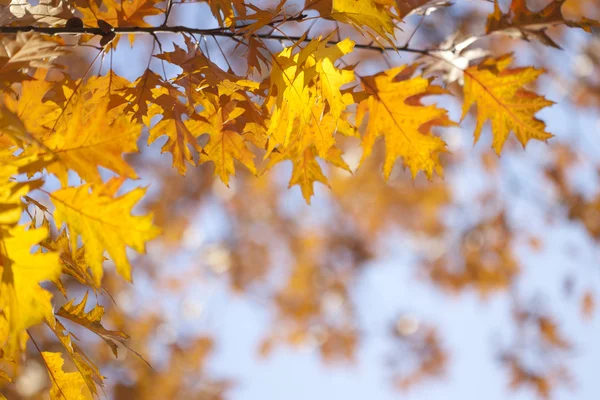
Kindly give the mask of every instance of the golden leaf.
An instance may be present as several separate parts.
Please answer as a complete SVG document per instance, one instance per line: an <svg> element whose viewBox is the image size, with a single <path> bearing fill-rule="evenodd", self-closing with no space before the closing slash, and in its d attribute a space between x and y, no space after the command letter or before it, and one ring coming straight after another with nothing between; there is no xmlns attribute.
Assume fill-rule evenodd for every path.
<svg viewBox="0 0 600 400"><path fill-rule="evenodd" d="M383 170L384 178L388 179L397 158L400 157L411 172L413 179L421 170L430 180L435 172L441 175L443 170L439 160L439 154L446 151L446 145L439 137L433 136L430 132L431 127L454 125L447 117L447 111L433 105L425 106L420 103L420 99L425 96L445 93L439 87L430 85L430 81L420 76L411 78L415 67L400 66L362 79L362 85L369 96L359 104L357 114L357 126L360 126L368 112L369 117L362 143L364 150L361 165L371 153L376 139L381 136L385 137L386 154Z"/></svg>
<svg viewBox="0 0 600 400"><path fill-rule="evenodd" d="M306 8L316 9L320 13L321 17L334 20L351 25L359 32L367 35L379 43L379 39L383 39L393 45L394 30L395 26L389 8L394 2L391 0L307 0Z"/></svg>
<svg viewBox="0 0 600 400"><path fill-rule="evenodd" d="M49 232L45 228L25 230L24 226L19 225L11 228L0 227L0 252L2 271L2 280L0 286L0 308L3 312L2 317L8 325L7 337L0 337L0 344L8 343L9 355L19 348L20 337L26 329L45 320L53 320L53 309L51 303L52 294L41 287L40 282L57 279L61 271L61 267L57 253L31 253L32 248L46 238Z"/></svg>
<svg viewBox="0 0 600 400"><path fill-rule="evenodd" d="M88 400L93 398L86 392L82 392L86 387L86 383L82 375L78 372L71 372L67 373L63 371L63 367L64 361L61 353L46 352L42 352L43 359L47 366L52 386L50 393L50 400Z"/></svg>
<svg viewBox="0 0 600 400"><path fill-rule="evenodd" d="M87 387L92 395L97 395L97 386L103 387L104 378L100 373L98 369L87 356L72 339L72 333L68 332L58 319L56 319L53 324L48 324L63 346L72 361L83 378Z"/></svg>
<svg viewBox="0 0 600 400"><path fill-rule="evenodd" d="M524 89L523 86L536 80L545 71L530 67L526 68L508 69L513 59L509 54L495 59L491 58L487 59L477 66L469 67L465 72L464 99L462 121L473 104L477 104L477 123L474 135L477 143L486 120L491 120L493 139L492 147L499 154L511 131L515 133L516 137L524 147L530 139L546 140L554 136L545 131L545 124L534 116L540 110L555 103Z"/></svg>
<svg viewBox="0 0 600 400"><path fill-rule="evenodd" d="M289 182L289 188L295 185L300 186L302 194L307 204L310 204L314 191L313 186L315 182L319 182L329 187L329 183L320 166L317 160L317 152L314 145L307 145L301 142L294 142L283 152L273 152L270 158L266 169L270 169L274 165L284 160L290 160L293 165L292 175ZM333 165L346 170L346 172L351 170L341 156L341 150L332 146L322 158Z"/></svg>
<svg viewBox="0 0 600 400"><path fill-rule="evenodd" d="M267 134L270 138L268 154L278 145L287 147L291 140L296 140L291 133L296 131L296 136L301 136L302 132L308 129L313 131L314 144L320 156L324 156L334 143L335 124L327 127L321 123L326 112L330 114L336 122L341 118L342 111L352 102L352 95L341 93L341 87L354 79L353 71L334 68L333 62L352 51L355 43L348 39L329 47L327 45L328 38L313 40L296 54L292 54L294 47L288 47L275 56L271 75L270 98L268 106L274 103Z"/></svg>
<svg viewBox="0 0 600 400"><path fill-rule="evenodd" d="M72 250L69 238L67 234L67 230L63 229L55 239L48 239L41 243L43 247L52 251L57 252L60 256L60 260L63 266L62 273L70 275L80 283L90 287L95 291L99 288L91 275L85 260L85 253L84 246L73 249Z"/></svg>
<svg viewBox="0 0 600 400"><path fill-rule="evenodd" d="M145 193L145 189L137 188L124 195L114 198L112 194L116 192L116 188L110 188L110 182L105 185L98 185L90 192L91 187L89 184L61 189L50 194L51 199L56 208L54 215L57 226L61 226L64 221L68 229L71 242L71 248L76 248L78 235L85 245L85 258L91 269L97 285L99 285L103 274L104 251L109 254L118 271L126 280L131 281L131 266L126 254L127 245L140 253L145 253L145 243L159 235L159 229L152 225L152 215L140 216L131 216L131 210Z"/></svg>
<svg viewBox="0 0 600 400"><path fill-rule="evenodd" d="M199 122L191 119L183 120L181 112L177 110L163 112L163 117L158 123L149 130L148 144L152 143L160 137L164 135L168 137L167 142L161 147L161 152L171 152L173 159L173 165L181 175L185 175L187 170L186 161L195 166L195 162L189 147L194 149L198 152L202 152L202 148L198 142L197 137L201 134L198 131Z"/></svg>
<svg viewBox="0 0 600 400"><path fill-rule="evenodd" d="M47 167L49 171L57 175L64 187L68 184L68 170L73 170L85 181L91 183L101 183L102 179L97 167L103 167L115 172L124 177L133 179L138 178L133 168L123 160L123 154L137 152L137 139L141 133L142 125L129 120L118 108L108 111L109 97L104 97L97 104L81 99L74 104L68 116L63 123L58 124L56 132L48 137L44 142L58 161Z"/></svg>
<svg viewBox="0 0 600 400"><path fill-rule="evenodd" d="M225 185L229 185L229 176L235 174L234 158L239 161L254 174L256 175L256 168L253 160L255 156L248 148L244 136L236 131L234 123L237 118L244 113L245 109L235 106L235 102L231 102L223 106L212 104L209 100L202 103L205 109L201 115L205 117L208 121L207 123L199 123L199 132L204 133L208 133L210 137L208 142L200 155L199 163L213 162L214 166L214 175L219 177Z"/></svg>
<svg viewBox="0 0 600 400"><path fill-rule="evenodd" d="M44 80L45 74L44 70L38 70L34 80L22 82L20 94L17 100L7 92L4 95L4 100L5 106L17 116L21 120L26 131L36 138L41 140L49 133L53 123L57 119L61 112L60 107L56 104L50 101L43 101L44 96L53 85L52 83Z"/></svg>
<svg viewBox="0 0 600 400"><path fill-rule="evenodd" d="M82 19L85 26L97 26L99 20L103 21L111 26L118 27L132 26L147 27L151 26L144 18L164 13L163 9L156 7L162 0L105 0L101 2L83 2L84 6L79 6L75 1L75 8L82 13ZM130 45L134 44L135 35L130 33L129 38Z"/></svg>
<svg viewBox="0 0 600 400"><path fill-rule="evenodd" d="M42 183L41 181L18 182L10 178L20 173L29 172L36 169L36 163L38 168L43 168L43 159L38 159L38 156L28 157L13 157L12 154L0 154L0 224L8 226L17 224L21 216L23 209L21 198L26 195L31 191L40 187Z"/></svg>
<svg viewBox="0 0 600 400"><path fill-rule="evenodd" d="M98 304L88 312L84 311L87 305L88 294L87 291L84 297L79 304L75 304L73 299L59 309L56 315L67 319L93 332L103 339L109 346L116 358L118 348L117 343L124 344L130 337L121 331L116 331L108 330L102 325L101 321L104 314L104 307Z"/></svg>

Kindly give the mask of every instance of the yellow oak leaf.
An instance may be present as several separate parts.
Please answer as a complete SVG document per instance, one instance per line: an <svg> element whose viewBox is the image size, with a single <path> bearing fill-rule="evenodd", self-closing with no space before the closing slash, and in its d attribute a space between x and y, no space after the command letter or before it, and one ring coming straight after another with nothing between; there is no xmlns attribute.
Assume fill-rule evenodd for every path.
<svg viewBox="0 0 600 400"><path fill-rule="evenodd" d="M98 390L98 386L102 388L104 379L97 367L87 356L72 339L73 335L66 329L58 319L55 319L54 324L48 324L58 339L83 378L87 387L92 395L96 397Z"/></svg>
<svg viewBox="0 0 600 400"><path fill-rule="evenodd" d="M73 299L59 309L56 315L67 319L87 329L101 337L109 346L116 357L118 348L117 342L125 345L130 336L120 331L114 331L106 329L102 324L102 318L104 315L104 307L98 304L89 311L85 311L87 304L88 294L87 291L83 298L79 304L75 304Z"/></svg>
<svg viewBox="0 0 600 400"><path fill-rule="evenodd" d="M353 102L350 93L342 94L341 87L354 79L353 71L337 69L333 63L344 55L352 51L355 42L347 39L332 46L327 46L328 39L315 39L297 53L293 54L294 47L288 47L275 56L271 73L270 99L266 106L274 108L268 126L269 146L267 156L278 144L286 148L291 140L296 140L291 133L295 132L297 136L307 128L314 129L315 145L320 157L324 156L334 143L335 124L332 129L321 124L324 114L328 113L337 121L347 106Z"/></svg>
<svg viewBox="0 0 600 400"><path fill-rule="evenodd" d="M306 146L308 145L298 142L294 142L282 152L273 152L270 157L266 169L270 169L276 164L285 160L290 160L293 165L292 175L289 182L289 188L295 185L300 186L302 194L307 204L311 204L311 198L314 193L314 183L319 182L329 187L328 179L323 173L322 169L317 160L317 152L314 145ZM341 156L343 152L336 147L331 147L323 158L323 160L333 165L348 171L351 170Z"/></svg>
<svg viewBox="0 0 600 400"><path fill-rule="evenodd" d="M44 167L43 158L38 158L37 155L26 157L27 156L14 157L11 151L5 154L0 153L0 224L8 226L17 224L21 216L23 209L21 198L33 190L39 188L44 182L36 180L25 182L19 182L10 178L21 173L31 173L36 172Z"/></svg>
<svg viewBox="0 0 600 400"><path fill-rule="evenodd" d="M491 121L493 140L492 146L499 155L511 131L515 133L516 137L524 147L530 139L546 140L554 136L545 131L545 124L534 116L538 111L555 103L523 88L523 86L535 81L545 70L530 67L513 69L508 68L512 61L512 56L507 55L497 58L488 58L479 65L470 67L465 71L464 98L462 121L473 104L477 104L477 122L474 134L475 142L479 139L483 126L487 120Z"/></svg>
<svg viewBox="0 0 600 400"><path fill-rule="evenodd" d="M186 161L195 166L195 162L190 147L194 149L199 153L203 150L197 139L200 134L199 129L200 122L191 119L183 120L181 112L176 109L173 111L167 111L162 113L163 116L161 120L149 130L148 144L152 143L160 137L166 135L168 139L161 149L162 153L167 152L171 153L173 158L173 165L181 175L185 175L187 171Z"/></svg>
<svg viewBox="0 0 600 400"><path fill-rule="evenodd" d="M4 105L11 111L22 121L26 131L37 139L42 139L49 133L53 123L57 119L61 112L60 106L50 101L43 101L44 96L53 85L53 83L44 81L45 71L38 70L34 80L26 81L21 84L20 95L16 98L6 91L4 95Z"/></svg>
<svg viewBox="0 0 600 400"><path fill-rule="evenodd" d="M103 97L95 104L81 98L75 102L66 117L57 125L56 132L48 137L44 143L52 152L57 161L48 167L48 172L55 173L65 187L68 182L68 170L73 170L85 181L89 183L101 183L102 179L97 167L104 167L124 177L135 179L137 177L133 168L122 158L125 153L137 152L137 140L143 127L122 114L121 110L117 108L108 111L109 97Z"/></svg>
<svg viewBox="0 0 600 400"><path fill-rule="evenodd" d="M15 147L15 145L20 148L25 147L25 143L33 141L32 137L27 130L19 117L4 106L0 106L0 150L4 151Z"/></svg>
<svg viewBox="0 0 600 400"><path fill-rule="evenodd" d="M227 96L231 96L238 92L243 91L250 91L258 89L260 85L260 83L249 80L241 79L234 81L228 80L230 79L226 79L219 82L218 86L218 95L221 96L225 95Z"/></svg>
<svg viewBox="0 0 600 400"><path fill-rule="evenodd" d="M416 67L401 66L362 79L362 85L368 97L358 104L356 122L360 127L368 112L369 116L362 142L364 151L361 163L371 154L375 141L382 135L385 139L386 153L383 169L384 178L388 179L397 158L401 157L405 165L410 169L413 179L421 170L430 180L435 172L441 175L443 169L439 161L439 154L446 151L446 145L439 137L433 136L430 132L431 127L454 125L447 117L447 111L433 105L425 106L420 103L420 99L425 96L445 93L439 87L431 85L429 80L419 76L411 78Z"/></svg>
<svg viewBox="0 0 600 400"><path fill-rule="evenodd" d="M16 224L20 219L23 209L21 201L21 197L27 194L30 190L27 184L19 183L8 180L10 179L5 179L4 173L6 170L5 166L0 166L0 224L7 225Z"/></svg>
<svg viewBox="0 0 600 400"><path fill-rule="evenodd" d="M230 175L235 175L235 171L234 158L240 162L254 174L256 175L257 171L254 162L254 155L248 148L244 136L237 130L235 125L236 119L246 111L240 107L236 107L236 102L231 102L222 106L218 104L216 106L207 99L203 102L204 110L201 114L208 121L204 123L200 121L198 129L202 134L206 133L210 136L208 142L202 151L199 161L200 163L211 162L214 164L214 175L219 177L225 185L229 185L229 179Z"/></svg>
<svg viewBox="0 0 600 400"><path fill-rule="evenodd" d="M150 26L144 19L149 16L156 15L165 12L156 6L161 0L124 0L121 2L113 0L104 0L101 4L93 2L86 2L84 7L79 6L75 2L75 7L82 13L84 25L89 26L96 26L99 19L104 21L113 26Z"/></svg>
<svg viewBox="0 0 600 400"><path fill-rule="evenodd" d="M393 45L394 31L395 26L390 11L390 6L394 4L394 0L307 0L306 4L306 8L316 9L320 13L321 17L334 20L351 25L359 32L367 35L379 43L381 38Z"/></svg>
<svg viewBox="0 0 600 400"><path fill-rule="evenodd" d="M310 203L310 199L314 193L313 184L315 182L319 182L327 186L328 186L328 182L319 165L316 158L316 151L312 148L308 148L298 154L292 159L293 165L292 175L290 179L289 186L298 185L300 186L303 196L308 205Z"/></svg>
<svg viewBox="0 0 600 400"><path fill-rule="evenodd" d="M71 249L71 244L66 229L63 229L55 239L49 238L40 245L47 249L56 252L60 255L60 260L63 266L62 273L69 275L83 285L89 286L95 291L99 288L94 281L91 275L85 260L85 250L83 246L79 247L75 249ZM45 223L49 226L47 219Z"/></svg>
<svg viewBox="0 0 600 400"><path fill-rule="evenodd" d="M115 265L117 270L126 280L131 281L131 266L126 254L127 245L140 253L144 253L146 242L155 238L160 233L159 229L152 224L153 215L137 216L131 216L131 210L143 196L146 190L141 188L137 188L124 195L115 198L113 194L116 190L110 182L105 185L98 185L90 192L92 187L88 184L77 187L69 187L50 193L50 198L55 206L54 218L58 227L65 223L69 231L71 248L76 248L79 235L85 248L85 258L95 278L96 285L100 284L103 272L104 251L108 253Z"/></svg>
<svg viewBox="0 0 600 400"><path fill-rule="evenodd" d="M114 4L114 7L118 7L117 16L119 26L129 25L132 26L150 26L150 24L144 20L147 17L164 13L164 10L156 6L163 2L160 0L125 0L118 2L112 0L104 1L108 8L111 8L110 3Z"/></svg>
<svg viewBox="0 0 600 400"><path fill-rule="evenodd" d="M305 66L306 79L313 83L316 98L313 102L321 111L318 115L329 115L335 120L340 119L345 109L355 101L349 92L344 93L341 88L345 85L354 81L354 72L350 69L339 69L333 64L341 57L352 52L355 44L352 40L346 39L333 46L325 46L331 37L331 35L322 40L313 41L299 52L298 57L299 63ZM324 154L330 146L320 147L319 143L315 143L320 154ZM311 118L310 122L316 125L317 119Z"/></svg>
<svg viewBox="0 0 600 400"><path fill-rule="evenodd" d="M91 400L93 397L86 391L86 383L80 372L64 372L63 367L64 361L61 353L47 352L42 352L42 356L47 367L52 385L50 392L50 400Z"/></svg>
<svg viewBox="0 0 600 400"><path fill-rule="evenodd" d="M40 282L57 279L61 271L61 267L57 253L38 253L32 254L32 247L38 244L48 236L48 230L44 228L25 230L24 226L18 225L10 228L0 227L0 255L2 279L0 286L0 309L2 313L1 318L8 327L7 337L0 337L0 346L8 342L9 354L16 352L20 346L21 336L26 329L41 322L45 319L50 320L54 318L51 302L52 294L41 287Z"/></svg>
<svg viewBox="0 0 600 400"><path fill-rule="evenodd" d="M302 149L314 146L317 151L318 156L322 158L327 158L331 149L335 149L335 141L334 134L360 138L355 128L347 120L349 113L345 113L336 118L331 113L325 113L317 123L304 126L299 132L299 143ZM322 111L322 108L317 106L313 108L315 113Z"/></svg>

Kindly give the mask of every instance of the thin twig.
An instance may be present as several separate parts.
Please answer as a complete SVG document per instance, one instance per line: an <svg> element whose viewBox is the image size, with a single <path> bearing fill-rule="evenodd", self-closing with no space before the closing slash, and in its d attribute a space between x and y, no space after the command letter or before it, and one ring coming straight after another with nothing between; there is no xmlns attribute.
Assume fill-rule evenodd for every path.
<svg viewBox="0 0 600 400"><path fill-rule="evenodd" d="M167 0L167 2L165 10L165 18L163 22L162 26L166 26L169 18L173 3L173 1L171 0Z"/></svg>

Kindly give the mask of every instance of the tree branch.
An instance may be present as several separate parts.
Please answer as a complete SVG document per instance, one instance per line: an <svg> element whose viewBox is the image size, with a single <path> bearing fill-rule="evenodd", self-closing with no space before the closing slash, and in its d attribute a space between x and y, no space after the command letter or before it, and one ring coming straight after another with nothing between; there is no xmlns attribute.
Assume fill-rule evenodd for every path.
<svg viewBox="0 0 600 400"><path fill-rule="evenodd" d="M128 34L145 34L154 36L157 34L179 34L183 33L212 36L217 37L242 38L249 36L265 40L290 41L298 42L299 41L308 42L314 39L303 36L288 36L270 33L266 34L248 34L242 31L230 31L229 28L222 28L202 29L183 26L160 26L144 27L134 26L132 27L115 27L110 31L117 35ZM102 36L108 33L100 28L88 27L75 28L69 27L51 27L29 26L0 26L0 34L15 34L21 32L34 32L49 35L67 35L88 34ZM356 44L354 48L381 52L394 51L406 52L429 55L430 50L412 48L405 46L398 47L384 46L380 46L372 44ZM337 44L339 41L328 41L329 44Z"/></svg>

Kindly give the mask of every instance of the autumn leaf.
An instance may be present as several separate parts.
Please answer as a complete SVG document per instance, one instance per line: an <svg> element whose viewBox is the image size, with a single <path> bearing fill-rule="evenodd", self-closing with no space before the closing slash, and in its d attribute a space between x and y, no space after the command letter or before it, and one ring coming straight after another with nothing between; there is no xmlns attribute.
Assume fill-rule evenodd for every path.
<svg viewBox="0 0 600 400"><path fill-rule="evenodd" d="M58 0L41 0L34 5L24 0L11 0L7 10L11 15L9 21L23 25L31 25L35 23L51 26L65 23L69 18L73 17L72 11L70 10L66 1Z"/></svg>
<svg viewBox="0 0 600 400"><path fill-rule="evenodd" d="M253 35L262 28L263 28L269 24L281 14L286 3L286 0L280 0L275 9L262 9L252 4L246 4L246 6L255 12L252 14L248 14L238 17L233 18L234 21L242 20L245 21L255 21L255 22L241 26L239 30L243 30L245 38L248 38Z"/></svg>
<svg viewBox="0 0 600 400"><path fill-rule="evenodd" d="M571 347L570 343L563 338L558 331L558 327L554 321L547 317L538 317L538 325L542 338L551 345L561 349L568 349Z"/></svg>
<svg viewBox="0 0 600 400"><path fill-rule="evenodd" d="M583 295L581 299L581 312L584 318L589 319L593 316L595 308L595 300L594 295L591 291L587 290Z"/></svg>
<svg viewBox="0 0 600 400"><path fill-rule="evenodd" d="M209 4L210 9L214 16L217 20L220 26L230 26L234 22L236 12L238 15L245 16L245 5L243 0L203 0Z"/></svg>
<svg viewBox="0 0 600 400"><path fill-rule="evenodd" d="M136 26L143 27L152 26L144 20L148 17L159 15L165 11L156 6L162 2L161 0L105 0L100 3L89 1L79 4L75 3L75 8L82 13L84 26L98 26L98 20L103 21L111 26L116 27ZM130 45L134 45L135 35L130 33L129 38ZM118 41L119 37L114 40Z"/></svg>
<svg viewBox="0 0 600 400"><path fill-rule="evenodd" d="M314 193L314 189L313 186L315 182L319 182L327 186L329 185L327 179L323 173L321 167L317 161L315 149L311 147L300 151L291 151L285 157L291 160L293 165L292 175L289 182L289 187L296 185L300 186L305 201L309 204ZM277 162L277 156L272 160Z"/></svg>
<svg viewBox="0 0 600 400"><path fill-rule="evenodd" d="M431 85L428 80L420 76L412 78L415 67L400 66L372 76L362 78L362 85L368 97L359 104L356 118L357 126L361 126L367 114L369 115L362 142L364 150L361 163L371 154L376 139L381 136L385 137L386 154L383 170L384 178L388 180L396 160L399 156L411 172L413 178L422 170L430 180L435 172L441 175L443 170L439 160L439 154L446 151L446 145L440 138L432 135L430 129L435 126L448 126L454 124L447 118L447 111L434 105L424 106L419 102L422 97L445 93L439 87Z"/></svg>
<svg viewBox="0 0 600 400"><path fill-rule="evenodd" d="M545 30L554 25L565 25L580 28L587 32L591 32L593 27L600 27L600 22L589 19L584 19L580 21L574 21L565 19L562 12L562 7L566 0L553 0L549 3L541 11L533 12L528 8L526 0L513 0L508 13L503 13L499 5L498 0L494 0L494 10L488 17L486 28L486 33L499 32L504 32L515 35L527 40L531 37L536 38L545 44L553 47L560 48L547 34Z"/></svg>
<svg viewBox="0 0 600 400"><path fill-rule="evenodd" d="M109 346L116 358L118 354L118 343L124 344L130 337L121 331L106 330L102 324L102 319L104 315L104 308L98 304L89 311L84 311L87 305L88 295L87 291L83 298L79 304L75 304L75 300L73 299L59 309L56 315L67 319L87 329L101 337Z"/></svg>
<svg viewBox="0 0 600 400"><path fill-rule="evenodd" d="M136 26L152 26L144 20L148 17L162 14L164 10L157 6L162 2L159 0L124 0L118 3L110 0L104 2L108 9L114 8L117 9L117 25L111 21L106 21L115 26L131 25Z"/></svg>
<svg viewBox="0 0 600 400"><path fill-rule="evenodd" d="M129 120L126 116L122 116L120 108L108 111L109 97L104 97L96 104L80 99L76 101L69 112L68 118L62 123L58 124L56 132L50 136L44 142L58 161L48 167L49 171L57 175L64 187L68 184L68 170L73 170L85 181L91 183L98 183L103 182L97 167L104 167L124 177L133 179L137 178L135 171L123 158L124 153L137 152L137 140L141 132L142 126Z"/></svg>
<svg viewBox="0 0 600 400"><path fill-rule="evenodd" d="M20 32L15 36L2 36L0 39L0 89L5 89L13 83L31 79L28 75L19 70L25 68L45 68L51 66L54 59L61 55L66 53L66 48L62 46L56 41L32 32Z"/></svg>
<svg viewBox="0 0 600 400"><path fill-rule="evenodd" d="M269 121L267 134L270 138L268 154L278 145L287 147L290 141L297 139L291 136L293 131L298 134L308 129L314 132L314 144L322 157L334 143L335 125L333 130L321 125L322 117L326 112L325 107L336 121L341 118L341 114L352 101L350 93L342 94L341 90L342 86L354 80L354 74L350 71L336 68L333 63L353 50L354 42L348 39L328 48L326 38L322 40L314 40L294 55L294 47L288 47L275 56L270 79L270 93L271 97L269 105L273 103L273 110Z"/></svg>
<svg viewBox="0 0 600 400"><path fill-rule="evenodd" d="M358 31L370 37L378 43L382 39L393 45L394 31L395 27L389 7L394 4L394 0L307 0L305 7L319 11L321 17L334 20L351 25Z"/></svg>
<svg viewBox="0 0 600 400"><path fill-rule="evenodd" d="M530 139L547 140L553 136L545 130L545 124L535 117L535 113L555 103L544 98L522 87L534 81L545 71L531 67L514 69L508 68L512 61L512 56L506 55L495 59L490 57L478 65L470 67L465 71L464 100L462 118L463 120L473 104L477 104L477 123L474 135L477 143L486 120L491 120L493 139L492 147L499 155L511 131L515 133L516 137L524 147Z"/></svg>
<svg viewBox="0 0 600 400"><path fill-rule="evenodd" d="M95 291L99 288L90 273L85 258L85 250L84 246L72 249L66 229L62 229L56 238L49 238L41 243L44 248L59 254L62 267L62 273L69 275L82 284L90 287ZM49 227L49 223L45 224Z"/></svg>
<svg viewBox="0 0 600 400"><path fill-rule="evenodd" d="M132 209L145 193L145 189L137 188L124 195L115 198L114 194L118 188L110 187L110 182L106 185L98 185L93 188L88 184L77 187L68 187L51 193L50 197L56 208L54 215L57 227L65 223L69 231L71 248L76 248L78 235L85 244L85 258L91 269L97 285L99 285L103 274L104 251L108 253L114 263L119 274L131 282L131 267L125 251L128 246L141 253L145 253L145 246L146 242L155 238L159 233L159 229L152 225L152 215L140 216L134 216L130 214Z"/></svg>
<svg viewBox="0 0 600 400"><path fill-rule="evenodd" d="M236 130L234 125L235 119L243 114L245 110L236 106L235 101L222 106L218 104L216 106L209 101L203 103L205 109L201 115L207 119L208 123L200 123L198 127L199 132L206 133L209 135L209 140L200 155L199 163L212 162L214 165L214 175L219 176L223 183L228 186L230 175L235 175L234 159L238 160L256 176L256 168L254 162L254 154L248 149L245 138Z"/></svg>
<svg viewBox="0 0 600 400"><path fill-rule="evenodd" d="M42 352L42 356L47 367L52 385L50 392L50 400L91 400L92 396L85 391L86 385L85 380L79 372L71 372L67 373L63 371L63 367L64 361L61 353L46 352Z"/></svg>
<svg viewBox="0 0 600 400"><path fill-rule="evenodd" d="M167 152L171 153L173 158L173 165L181 175L185 175L187 170L186 162L195 165L195 161L190 148L195 149L198 153L203 150L197 139L201 132L199 130L200 122L190 119L183 119L182 110L176 108L172 110L163 111L163 115L161 120L149 130L148 144L152 143L165 134L168 138L161 150L162 153Z"/></svg>
<svg viewBox="0 0 600 400"><path fill-rule="evenodd" d="M53 309L51 303L52 294L40 286L41 282L57 279L61 271L61 267L57 253L31 253L32 247L38 244L48 236L48 230L43 228L27 230L21 224L10 228L0 226L0 253L2 269L2 280L0 286L0 309L4 311L0 319L0 326L6 324L8 329L7 336L0 336L0 343L4 344L8 342L9 354L13 355L20 346L21 335L30 327L41 322L45 319L53 320ZM0 333L4 333L1 327Z"/></svg>
<svg viewBox="0 0 600 400"><path fill-rule="evenodd" d="M129 87L120 89L119 93L126 102L126 105L122 112L133 116L132 120L139 122L146 116L148 115L149 107L155 101L153 89L163 86L162 78L148 68L144 73L132 83Z"/></svg>
<svg viewBox="0 0 600 400"><path fill-rule="evenodd" d="M405 18L413 13L421 11L426 11L440 7L446 7L452 4L450 1L442 0L395 0L396 6L397 9L401 18Z"/></svg>
<svg viewBox="0 0 600 400"><path fill-rule="evenodd" d="M188 35L184 35L185 48L180 47L175 43L173 51L161 53L155 57L169 62L181 68L183 72L174 78L173 82L182 85L185 89L190 99L194 99L194 94L203 90L213 91L221 82L227 81L238 82L241 78L230 72L224 71L201 51L198 46Z"/></svg>
<svg viewBox="0 0 600 400"><path fill-rule="evenodd" d="M11 153L5 154L0 153L0 226L8 226L17 224L19 222L23 209L21 198L33 190L41 187L43 182L36 180L25 182L20 182L10 179L15 175L34 171L43 168L45 164L44 159L36 155L32 157L14 157Z"/></svg>
<svg viewBox="0 0 600 400"><path fill-rule="evenodd" d="M267 49L263 41L261 41L252 36L248 37L248 43L246 57L248 64L249 72L255 71L262 75L263 66L267 67L270 66L269 57L266 55Z"/></svg>
<svg viewBox="0 0 600 400"><path fill-rule="evenodd" d="M4 95L4 105L21 120L26 131L34 137L41 140L50 133L52 125L61 113L60 107L52 101L45 101L44 97L48 91L52 88L53 84L45 80L46 71L41 69L36 72L33 80L24 81L21 85L20 95L16 98L7 91Z"/></svg>
<svg viewBox="0 0 600 400"><path fill-rule="evenodd" d="M100 373L97 366L93 363L78 345L72 339L76 339L62 324L58 319L55 319L53 324L48 322L50 328L54 333L60 342L70 358L83 378L86 385L92 395L96 396L98 392L98 387L103 388L104 377Z"/></svg>
<svg viewBox="0 0 600 400"><path fill-rule="evenodd" d="M314 145L307 145L299 141L293 143L281 152L273 152L265 169L266 170L270 169L276 164L286 160L291 161L293 166L292 173L289 183L288 188L298 185L307 204L311 204L311 198L314 194L314 183L318 182L328 187L329 185L327 178L323 173L322 169L317 159L318 153ZM322 158L326 162L350 172L350 169L343 159L341 150L333 146Z"/></svg>

